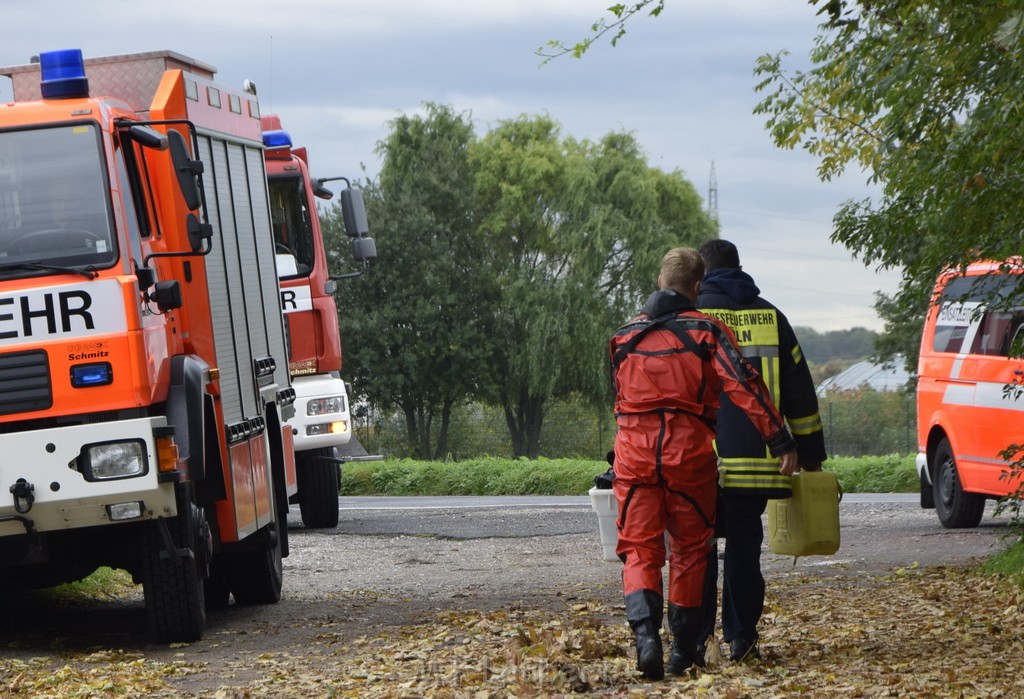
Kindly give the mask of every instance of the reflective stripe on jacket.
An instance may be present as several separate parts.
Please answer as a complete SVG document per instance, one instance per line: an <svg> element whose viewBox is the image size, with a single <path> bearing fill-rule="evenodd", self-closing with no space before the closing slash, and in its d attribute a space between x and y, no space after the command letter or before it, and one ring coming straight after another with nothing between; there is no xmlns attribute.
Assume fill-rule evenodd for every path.
<svg viewBox="0 0 1024 699"><path fill-rule="evenodd" d="M820 463L826 459L822 426L815 390L808 366L789 322L783 313L758 295L751 279L739 270L717 270L704 280L696 305L699 309L727 324L735 335L744 357L753 364L762 375L774 402L785 417L796 442L800 463ZM774 498L791 496L790 478L778 473L779 461L765 450L757 429L742 411L731 405L729 396L723 396L720 410L716 443L724 487ZM747 296L736 299L736 289L741 289ZM730 287L728 281L737 281L736 287Z"/></svg>

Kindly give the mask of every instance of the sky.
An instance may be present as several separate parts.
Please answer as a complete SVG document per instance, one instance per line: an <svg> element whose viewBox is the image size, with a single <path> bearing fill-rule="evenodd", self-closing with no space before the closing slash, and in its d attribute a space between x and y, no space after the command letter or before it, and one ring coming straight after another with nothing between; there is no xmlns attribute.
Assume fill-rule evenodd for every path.
<svg viewBox="0 0 1024 699"><path fill-rule="evenodd" d="M757 56L788 50L792 68L804 67L819 21L807 0L669 0L660 18L634 17L616 48L599 40L581 60L563 57L544 64L534 52L553 39L575 44L606 11L608 0L338 0L178 0L172 4L143 0L5 0L5 24L12 28L0 49L0 66L20 65L39 52L80 47L86 57L169 49L217 67L217 80L239 87L246 78L256 83L263 113L277 113L296 144L307 146L314 176L375 177L381 164L376 145L388 135L390 119L420 112L425 101L444 104L471 115L479 136L502 120L526 114L547 114L561 125L563 135L595 140L612 130L634 133L653 167L683 173L707 201L712 162L715 170L721 236L737 244L743 265L768 299L780 307L794 326L810 326L821 332L857 327L883 329L872 307L875 291L894 292L900 276L896 271L877 272L854 260L846 249L830 242L833 214L844 200L871 197L864 173L853 173L828 184L817 180L815 159L802 151L777 150L753 109L758 101L753 72ZM388 240L376 235L380 264L386 264ZM10 85L0 77L0 100L10 100Z"/></svg>

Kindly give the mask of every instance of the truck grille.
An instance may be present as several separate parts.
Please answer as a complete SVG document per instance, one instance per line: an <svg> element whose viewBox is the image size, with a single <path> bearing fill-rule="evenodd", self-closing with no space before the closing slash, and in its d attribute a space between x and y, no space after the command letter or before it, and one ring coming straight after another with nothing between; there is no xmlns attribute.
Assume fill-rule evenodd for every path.
<svg viewBox="0 0 1024 699"><path fill-rule="evenodd" d="M52 406L53 400L47 356L44 350L30 351L0 354L0 415L44 410Z"/></svg>

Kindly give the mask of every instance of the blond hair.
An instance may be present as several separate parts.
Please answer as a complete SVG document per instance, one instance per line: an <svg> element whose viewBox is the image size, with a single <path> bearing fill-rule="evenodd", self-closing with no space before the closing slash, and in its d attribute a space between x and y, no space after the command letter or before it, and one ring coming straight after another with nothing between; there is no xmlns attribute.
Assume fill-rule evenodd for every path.
<svg viewBox="0 0 1024 699"><path fill-rule="evenodd" d="M687 247L679 247L668 251L663 258L659 277L662 288L674 290L681 293L689 293L693 286L703 278L705 270L705 265L700 255L695 249Z"/></svg>

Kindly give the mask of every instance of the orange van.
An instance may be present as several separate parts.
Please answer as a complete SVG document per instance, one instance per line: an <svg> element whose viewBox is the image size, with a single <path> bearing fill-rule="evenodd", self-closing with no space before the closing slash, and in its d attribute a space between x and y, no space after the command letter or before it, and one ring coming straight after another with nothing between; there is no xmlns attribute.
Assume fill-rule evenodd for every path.
<svg viewBox="0 0 1024 699"><path fill-rule="evenodd" d="M921 506L927 508L934 507L941 523L948 528L976 527L982 517L986 500L1015 494L1022 480L1001 453L1013 444L1024 442L1024 397L1021 382L1024 377L1024 292L1017 287L1024 278L1024 260L1016 258L1004 262L982 261L971 264L964 272L949 270L940 275L924 327L918 369L917 408L919 452L916 461L921 487ZM1007 303L990 303L994 299L1006 299Z"/></svg>

